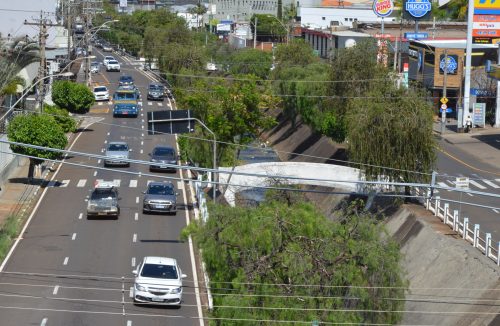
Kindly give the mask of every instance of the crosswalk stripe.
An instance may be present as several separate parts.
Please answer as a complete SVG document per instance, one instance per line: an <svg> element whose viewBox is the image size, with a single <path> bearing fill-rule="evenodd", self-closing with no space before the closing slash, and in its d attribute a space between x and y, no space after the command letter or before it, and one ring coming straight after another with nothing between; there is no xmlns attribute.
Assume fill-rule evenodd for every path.
<svg viewBox="0 0 500 326"><path fill-rule="evenodd" d="M453 186L455 185L455 182L451 180L448 179L444 180Z"/></svg>
<svg viewBox="0 0 500 326"><path fill-rule="evenodd" d="M77 184L77 187L84 187L86 183L87 180L85 179L80 179Z"/></svg>
<svg viewBox="0 0 500 326"><path fill-rule="evenodd" d="M137 180L133 179L134 180L130 180L129 187L134 188L138 187L137 186Z"/></svg>
<svg viewBox="0 0 500 326"><path fill-rule="evenodd" d="M442 182L438 182L437 184L442 187L449 187L446 183Z"/></svg>
<svg viewBox="0 0 500 326"><path fill-rule="evenodd" d="M480 189L486 189L486 187L473 180L469 180L470 184L471 184Z"/></svg>
<svg viewBox="0 0 500 326"><path fill-rule="evenodd" d="M120 187L121 181L120 179L114 179L113 182L116 187Z"/></svg>
<svg viewBox="0 0 500 326"><path fill-rule="evenodd" d="M491 180L482 179L483 182L492 187L496 189L500 188L500 186L490 181Z"/></svg>
<svg viewBox="0 0 500 326"><path fill-rule="evenodd" d="M500 178L496 179L495 180L495 181L500 182Z"/></svg>
<svg viewBox="0 0 500 326"><path fill-rule="evenodd" d="M160 105L160 107L163 106L163 103L159 102L157 103L159 107Z"/></svg>
<svg viewBox="0 0 500 326"><path fill-rule="evenodd" d="M63 180L60 184L60 187L67 187L70 182L70 180L66 179L67 180Z"/></svg>
<svg viewBox="0 0 500 326"><path fill-rule="evenodd" d="M147 102L150 107L152 104L152 102Z"/></svg>

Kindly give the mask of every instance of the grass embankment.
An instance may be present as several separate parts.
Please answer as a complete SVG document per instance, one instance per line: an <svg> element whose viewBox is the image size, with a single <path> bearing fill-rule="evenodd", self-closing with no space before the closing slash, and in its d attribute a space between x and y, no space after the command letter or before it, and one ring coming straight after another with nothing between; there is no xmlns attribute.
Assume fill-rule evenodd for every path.
<svg viewBox="0 0 500 326"><path fill-rule="evenodd" d="M4 224L0 230L0 261L4 261L3 260L11 247L13 241L20 230L19 229L21 225L20 220L17 215L10 215L6 220Z"/></svg>

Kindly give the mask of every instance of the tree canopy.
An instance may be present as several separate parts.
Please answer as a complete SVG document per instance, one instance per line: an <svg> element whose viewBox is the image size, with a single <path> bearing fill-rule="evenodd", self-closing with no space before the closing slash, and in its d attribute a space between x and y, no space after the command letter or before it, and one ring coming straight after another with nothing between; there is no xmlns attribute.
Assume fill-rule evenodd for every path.
<svg viewBox="0 0 500 326"><path fill-rule="evenodd" d="M60 108L66 109L71 112L84 113L88 111L95 101L94 95L86 85L69 81L57 81L53 83L52 90L52 99L55 104Z"/></svg>
<svg viewBox="0 0 500 326"><path fill-rule="evenodd" d="M398 245L389 237L385 236L383 227L376 218L355 204L344 210L338 212L336 221L328 220L310 204L302 202L290 204L278 201L269 201L255 208L229 207L218 205L210 207L210 217L205 225L193 224L184 231L185 235L190 233L203 251L203 257L210 279L210 285L214 300L213 317L222 319L214 321L214 325L248 325L245 321L238 322L233 319L255 320L269 320L293 323L293 322L368 323L394 324L400 320L404 301L404 286L403 273L399 265L400 255Z"/></svg>

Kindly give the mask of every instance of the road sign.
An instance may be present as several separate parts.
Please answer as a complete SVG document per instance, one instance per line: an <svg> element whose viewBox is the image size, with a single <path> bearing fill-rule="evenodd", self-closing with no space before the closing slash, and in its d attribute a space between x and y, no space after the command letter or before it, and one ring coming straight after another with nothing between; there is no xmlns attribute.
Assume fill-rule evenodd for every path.
<svg viewBox="0 0 500 326"><path fill-rule="evenodd" d="M440 99L440 102L443 104L447 104L449 100L445 97L444 97Z"/></svg>
<svg viewBox="0 0 500 326"><path fill-rule="evenodd" d="M468 189L469 187L469 178L467 177L457 177L455 183L455 187L457 188L464 189Z"/></svg>
<svg viewBox="0 0 500 326"><path fill-rule="evenodd" d="M427 39L428 37L428 33L404 33L404 37L407 39L415 39L413 40L422 39Z"/></svg>
<svg viewBox="0 0 500 326"><path fill-rule="evenodd" d="M169 110L165 111L152 111L147 113L148 123L148 135L163 134L175 134L190 133L194 132L195 126L195 121L191 120L192 114L191 110Z"/></svg>
<svg viewBox="0 0 500 326"><path fill-rule="evenodd" d="M452 113L453 112L453 108L448 108L444 111L447 113ZM440 107L439 112L442 113L443 109L442 110Z"/></svg>
<svg viewBox="0 0 500 326"><path fill-rule="evenodd" d="M441 110L446 110L447 109L447 105L443 103L441 106Z"/></svg>
<svg viewBox="0 0 500 326"><path fill-rule="evenodd" d="M431 11L432 9L432 5L430 1L428 0L407 0L405 4L405 8L408 13L415 18L421 18Z"/></svg>

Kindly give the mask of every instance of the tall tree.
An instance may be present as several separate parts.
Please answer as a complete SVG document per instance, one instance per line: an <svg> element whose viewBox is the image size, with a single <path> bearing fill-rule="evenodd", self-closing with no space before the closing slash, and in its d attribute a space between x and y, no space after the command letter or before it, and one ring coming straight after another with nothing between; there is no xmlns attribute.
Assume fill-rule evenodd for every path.
<svg viewBox="0 0 500 326"><path fill-rule="evenodd" d="M39 115L35 114L17 115L9 124L7 130L7 136L10 141L58 149L64 149L67 144L67 139L61 126L56 122L54 118L46 114ZM62 155L53 151L36 149L23 146L11 145L12 152L37 157L35 158L30 158L30 164L28 174L29 181L32 179L35 165L40 164L45 159L54 159L58 158Z"/></svg>
<svg viewBox="0 0 500 326"><path fill-rule="evenodd" d="M235 325L260 324L257 320L273 320L284 324L311 323L345 323L362 324L366 323L395 324L402 318L400 311L404 306L404 291L405 283L399 262L401 257L397 244L389 237L384 235L383 223L377 223L377 218L356 205L337 213L336 221L328 220L310 204L302 202L288 204L280 201L263 202L257 208L211 206L209 219L205 225L193 224L182 233L185 235L191 233L202 251L211 283L210 287L214 296L214 325ZM248 322L237 322L239 318Z"/></svg>

